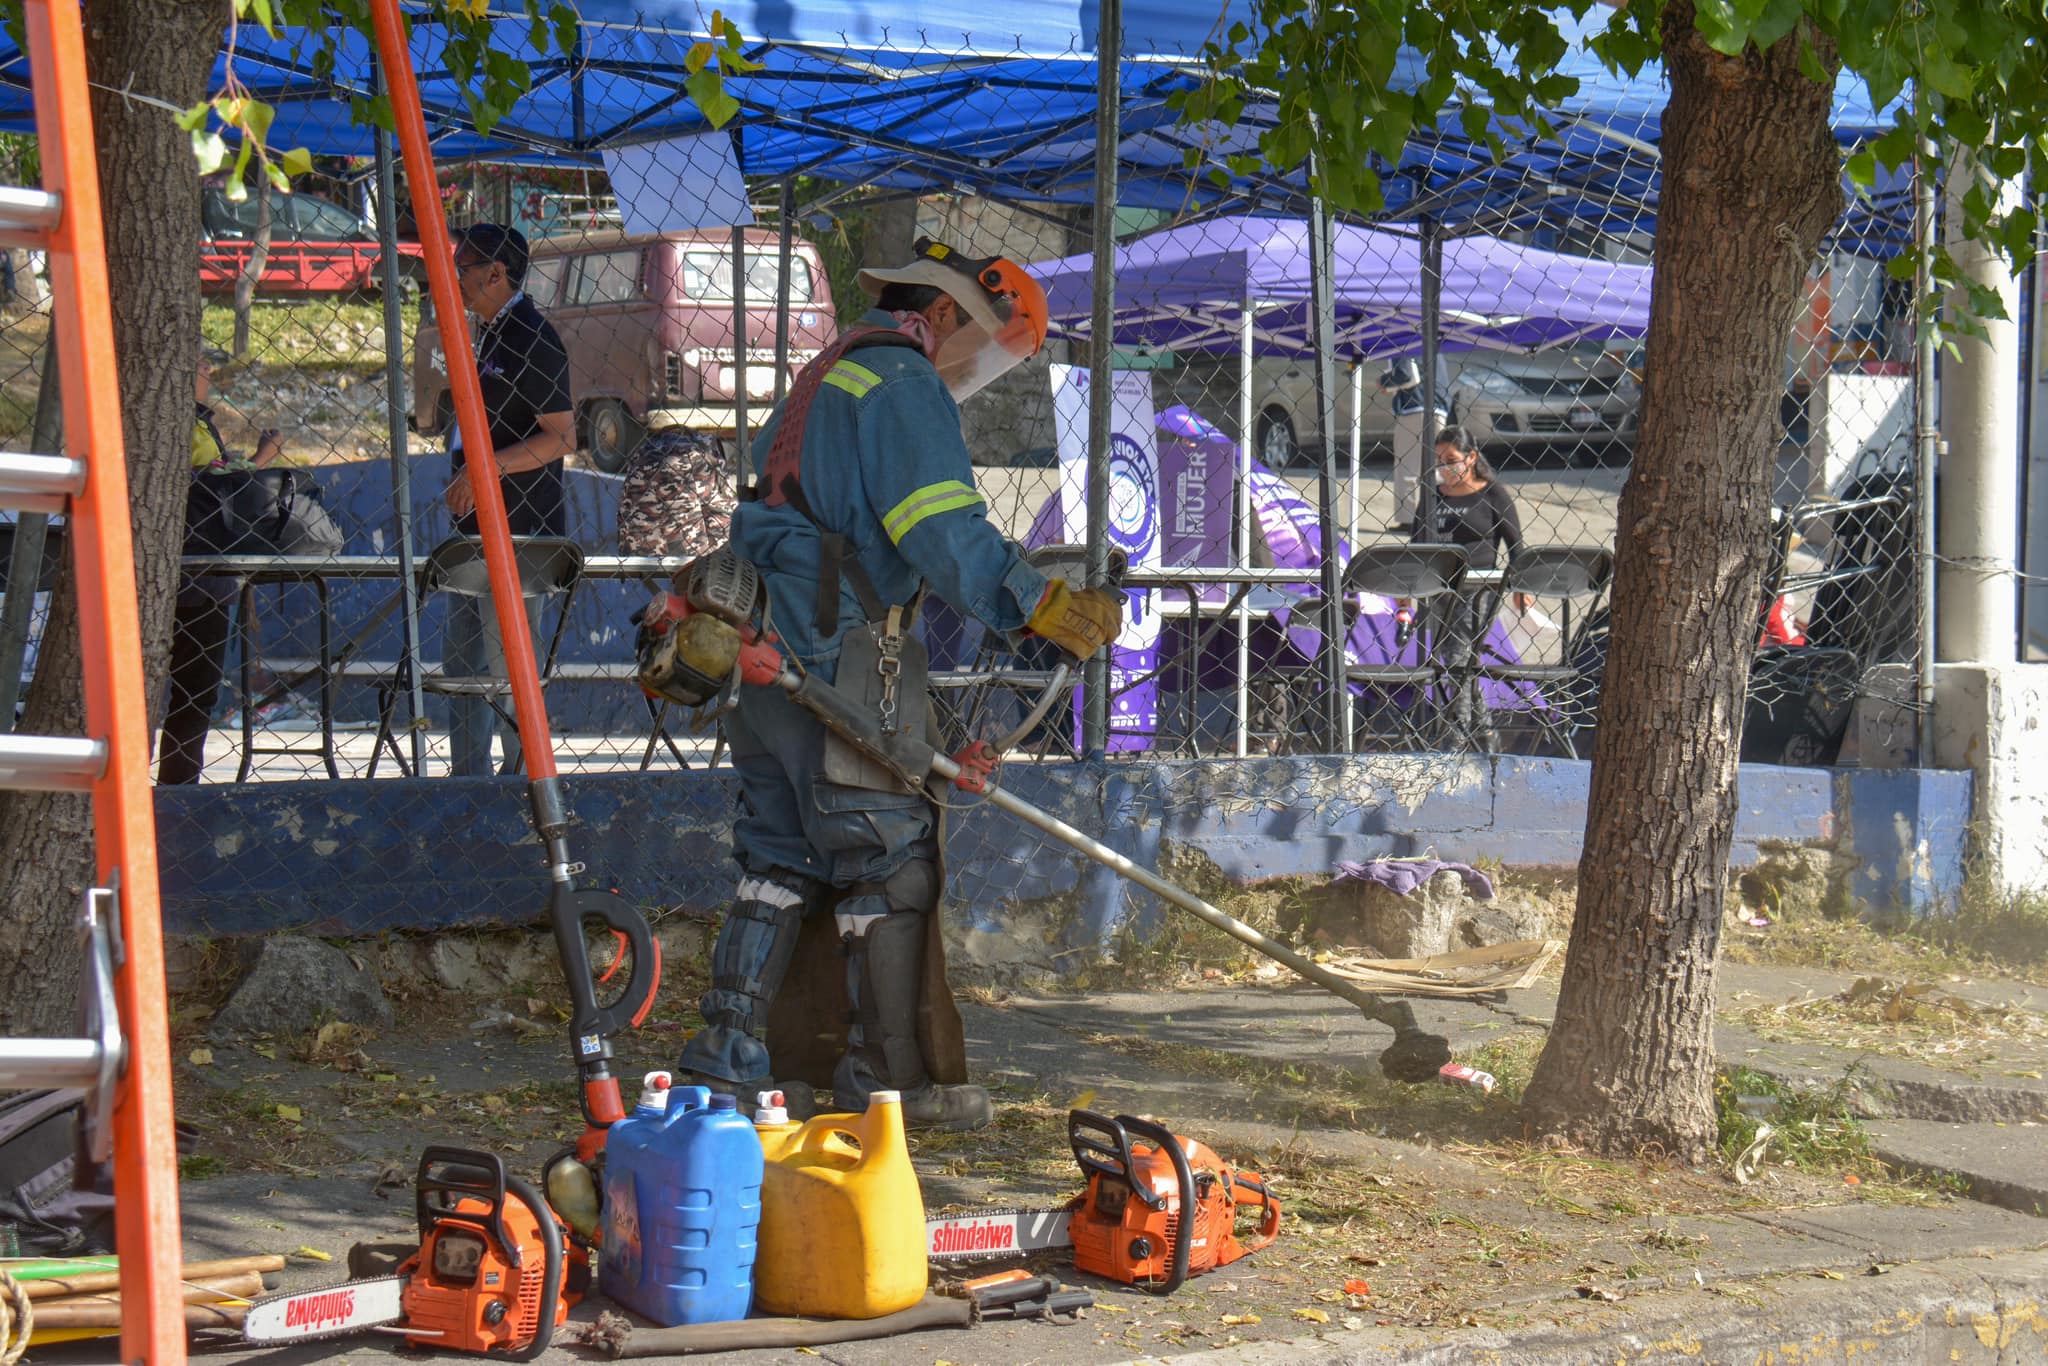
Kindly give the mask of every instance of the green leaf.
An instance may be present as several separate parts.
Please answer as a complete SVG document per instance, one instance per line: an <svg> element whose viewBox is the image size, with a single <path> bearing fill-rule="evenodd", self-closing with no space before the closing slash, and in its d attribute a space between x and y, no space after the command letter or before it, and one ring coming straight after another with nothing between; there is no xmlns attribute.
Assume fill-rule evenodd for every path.
<svg viewBox="0 0 2048 1366"><path fill-rule="evenodd" d="M224 140L217 132L194 129L190 134L192 148L200 176L209 176L216 172L226 160L228 149Z"/></svg>
<svg viewBox="0 0 2048 1366"><path fill-rule="evenodd" d="M253 152L254 144L249 138L243 137L234 166L225 188L225 195L232 202L244 202L247 197L246 175L247 167Z"/></svg>
<svg viewBox="0 0 2048 1366"><path fill-rule="evenodd" d="M279 164L288 176L302 176L310 173L312 166L312 156L309 150L303 147L297 147L284 152L279 159Z"/></svg>
<svg viewBox="0 0 2048 1366"><path fill-rule="evenodd" d="M1875 184L1876 162L1874 153L1867 147L1852 154L1845 162L1845 170L1852 182L1861 189L1867 191Z"/></svg>
<svg viewBox="0 0 2048 1366"><path fill-rule="evenodd" d="M275 162L266 162L263 168L266 173L273 188L280 193L287 194L291 193L291 181L280 165Z"/></svg>
<svg viewBox="0 0 2048 1366"><path fill-rule="evenodd" d="M237 0L237 11L245 17L253 18L272 37L277 36L277 29L272 9L271 0Z"/></svg>
<svg viewBox="0 0 2048 1366"><path fill-rule="evenodd" d="M739 101L724 91L722 73L714 68L699 71L687 78L685 84L686 93L714 129L723 128L741 109Z"/></svg>
<svg viewBox="0 0 2048 1366"><path fill-rule="evenodd" d="M179 127L191 132L196 132L205 127L210 112L213 106L208 100L195 105L178 115L175 121Z"/></svg>

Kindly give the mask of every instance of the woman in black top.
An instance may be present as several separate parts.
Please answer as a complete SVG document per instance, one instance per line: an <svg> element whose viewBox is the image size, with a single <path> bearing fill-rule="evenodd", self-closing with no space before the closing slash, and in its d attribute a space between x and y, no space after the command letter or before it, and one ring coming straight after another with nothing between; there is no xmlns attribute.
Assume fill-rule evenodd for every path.
<svg viewBox="0 0 2048 1366"><path fill-rule="evenodd" d="M1434 527L1417 529L1412 540L1464 546L1470 567L1477 570L1499 569L1520 550L1522 539L1518 511L1510 493L1496 482L1496 474L1465 427L1448 425L1437 432L1435 446L1435 473L1438 489ZM1516 594L1516 610L1526 610L1531 601L1526 594Z"/></svg>
<svg viewBox="0 0 2048 1366"><path fill-rule="evenodd" d="M1439 428L1435 441L1435 526L1418 528L1412 540L1464 547L1470 567L1476 570L1504 569L1523 545L1518 511L1509 491L1497 483L1495 472L1466 428L1456 425ZM1498 592L1489 589L1463 594L1445 613L1439 658L1457 670L1473 663L1499 606ZM1454 694L1452 713L1469 733L1474 721L1484 717L1475 681L1467 678ZM1527 593L1514 594L1514 610L1526 613L1533 601Z"/></svg>

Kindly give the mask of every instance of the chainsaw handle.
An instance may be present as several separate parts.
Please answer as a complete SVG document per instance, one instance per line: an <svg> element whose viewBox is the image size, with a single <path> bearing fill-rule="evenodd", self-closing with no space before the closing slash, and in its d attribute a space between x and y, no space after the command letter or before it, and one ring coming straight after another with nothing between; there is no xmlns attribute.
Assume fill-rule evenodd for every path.
<svg viewBox="0 0 2048 1366"><path fill-rule="evenodd" d="M1189 1273L1190 1250L1197 1223L1197 1205L1193 1173L1185 1151L1178 1137L1161 1125L1129 1115L1120 1115L1114 1122L1127 1132L1152 1141L1161 1152L1168 1156L1175 1173L1179 1195L1179 1213L1168 1278L1162 1285L1146 1286L1151 1292L1163 1296L1173 1294L1186 1280ZM1126 1180L1135 1192L1139 1187L1127 1175Z"/></svg>
<svg viewBox="0 0 2048 1366"><path fill-rule="evenodd" d="M1068 1121L1070 1147L1082 1172L1108 1178L1126 1186L1138 1200L1157 1213L1165 1211L1167 1200L1132 1180L1134 1161L1126 1125L1127 1117L1113 1119L1096 1112L1078 1108L1070 1111Z"/></svg>
<svg viewBox="0 0 2048 1366"><path fill-rule="evenodd" d="M507 1359L513 1361L531 1361L543 1354L550 1346L563 1284L565 1254L561 1228L552 1210L528 1182L520 1177L505 1175L504 1189L524 1203L533 1214L539 1227L544 1249L540 1316L532 1342L524 1349L507 1355ZM513 1249L514 1266L518 1264L515 1249Z"/></svg>
<svg viewBox="0 0 2048 1366"><path fill-rule="evenodd" d="M521 1252L504 1227L503 1214L509 1180L501 1158L492 1153L436 1144L422 1151L414 1189L417 1226L422 1242L442 1219L451 1216L462 1197L476 1197L490 1206L484 1219L494 1240L515 1269L520 1265Z"/></svg>

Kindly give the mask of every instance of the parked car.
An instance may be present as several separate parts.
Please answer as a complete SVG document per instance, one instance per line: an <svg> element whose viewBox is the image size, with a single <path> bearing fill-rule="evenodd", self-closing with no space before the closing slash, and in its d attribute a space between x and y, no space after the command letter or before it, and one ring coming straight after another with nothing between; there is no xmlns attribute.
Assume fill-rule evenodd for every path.
<svg viewBox="0 0 2048 1366"><path fill-rule="evenodd" d="M1446 399L1491 455L1568 453L1589 462L1624 454L1634 435L1639 387L1619 359L1591 351L1559 350L1531 355L1485 351L1446 352L1450 383ZM1253 448L1263 462L1274 469L1317 463L1322 453L1311 359L1267 357L1253 361ZM1238 367L1235 359L1195 356L1165 378L1166 402L1186 402L1234 431L1238 407ZM1385 364L1367 361L1361 374L1359 440L1362 459L1391 456L1395 425L1390 395L1377 388ZM1336 402L1340 464L1349 462L1354 386L1350 365L1338 365Z"/></svg>
<svg viewBox="0 0 2048 1366"><path fill-rule="evenodd" d="M1640 387L1619 362L1604 354L1564 350L1534 355L1467 352L1451 381L1453 412L1486 450L1528 453L1564 451L1587 460L1604 460L1634 441Z"/></svg>
<svg viewBox="0 0 2048 1366"><path fill-rule="evenodd" d="M658 412L690 429L727 434L735 429L735 369L731 235L723 229L650 238L611 233L536 241L524 290L548 314L568 350L581 449L598 469L617 472ZM779 262L776 233L761 231L746 236L747 390L752 422L764 417L775 392L776 291ZM789 380L834 337L836 319L827 276L813 246L800 242L793 250L789 302ZM454 418L436 324L423 320L415 346L413 427L426 434L442 435Z"/></svg>
<svg viewBox="0 0 2048 1366"><path fill-rule="evenodd" d="M381 248L378 232L354 211L304 191L271 195L271 242L256 288L260 295L375 293L382 289ZM201 282L205 293L230 293L248 266L257 230L258 207L254 197L231 201L219 183L202 186ZM419 243L400 241L400 278L405 289L416 289L425 276Z"/></svg>

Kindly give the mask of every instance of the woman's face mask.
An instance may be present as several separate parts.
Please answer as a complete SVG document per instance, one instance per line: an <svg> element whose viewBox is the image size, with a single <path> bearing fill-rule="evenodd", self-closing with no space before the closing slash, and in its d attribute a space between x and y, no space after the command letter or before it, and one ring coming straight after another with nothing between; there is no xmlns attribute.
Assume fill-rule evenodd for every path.
<svg viewBox="0 0 2048 1366"><path fill-rule="evenodd" d="M1462 482L1471 464L1471 456L1448 448L1440 448L1436 454L1435 477L1439 487L1451 486Z"/></svg>

